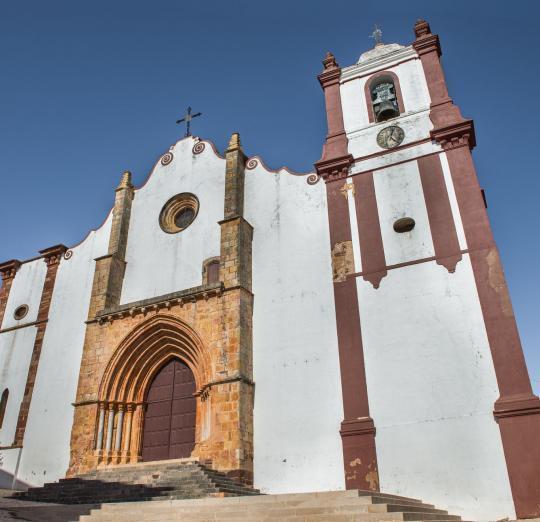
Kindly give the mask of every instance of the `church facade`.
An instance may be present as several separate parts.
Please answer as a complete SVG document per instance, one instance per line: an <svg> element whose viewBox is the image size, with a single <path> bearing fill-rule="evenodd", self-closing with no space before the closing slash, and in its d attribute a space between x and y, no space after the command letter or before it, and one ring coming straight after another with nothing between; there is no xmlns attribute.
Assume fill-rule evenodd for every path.
<svg viewBox="0 0 540 522"><path fill-rule="evenodd" d="M222 156L211 142L190 136L177 142L158 159L145 184L135 189L127 171L115 192L114 206L102 225L76 246L55 245L26 261L12 260L0 264L3 284L0 296L0 477L4 487L35 485L105 467L195 457L266 493L367 489L420 498L473 519L530 518L540 515L540 402L532 391L505 279L471 156L475 141L473 121L463 117L448 94L440 60L439 40L425 21L419 20L411 46L377 44L352 66L341 68L329 52L319 77L326 103L328 134L313 174L269 170L259 157L247 157L236 132Z"/></svg>

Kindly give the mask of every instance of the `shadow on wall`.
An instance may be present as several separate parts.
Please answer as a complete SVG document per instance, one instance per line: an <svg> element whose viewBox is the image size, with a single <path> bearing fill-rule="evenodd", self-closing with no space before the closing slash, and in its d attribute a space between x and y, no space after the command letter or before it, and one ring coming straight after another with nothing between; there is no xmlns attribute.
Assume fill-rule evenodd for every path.
<svg viewBox="0 0 540 522"><path fill-rule="evenodd" d="M0 489L10 489L21 490L26 491L31 485L19 480L15 480L14 484L14 477L13 473L10 473L4 470L0 469Z"/></svg>

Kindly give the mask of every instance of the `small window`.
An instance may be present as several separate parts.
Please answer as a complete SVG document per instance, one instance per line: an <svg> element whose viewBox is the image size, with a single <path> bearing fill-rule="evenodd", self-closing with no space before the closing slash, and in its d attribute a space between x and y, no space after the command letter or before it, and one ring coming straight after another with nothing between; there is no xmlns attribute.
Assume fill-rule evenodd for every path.
<svg viewBox="0 0 540 522"><path fill-rule="evenodd" d="M9 390L6 388L3 392L0 401L0 428L2 428L8 399L9 395Z"/></svg>
<svg viewBox="0 0 540 522"><path fill-rule="evenodd" d="M376 79L370 87L371 101L376 122L381 122L397 117L400 113L400 109L396 92L396 88L393 79L388 76L383 76Z"/></svg>
<svg viewBox="0 0 540 522"><path fill-rule="evenodd" d="M29 309L28 305L24 304L25 305L18 306L15 310L13 315L15 320L22 320L28 313Z"/></svg>
<svg viewBox="0 0 540 522"><path fill-rule="evenodd" d="M207 283L210 284L219 282L219 271L220 261L216 260L211 262L207 265Z"/></svg>

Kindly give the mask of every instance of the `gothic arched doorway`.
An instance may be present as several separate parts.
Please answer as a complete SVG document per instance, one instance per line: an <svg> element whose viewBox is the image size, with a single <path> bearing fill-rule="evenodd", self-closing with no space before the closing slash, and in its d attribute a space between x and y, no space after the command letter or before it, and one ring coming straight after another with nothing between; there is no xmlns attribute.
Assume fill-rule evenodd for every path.
<svg viewBox="0 0 540 522"><path fill-rule="evenodd" d="M142 461L149 461L182 458L190 457L195 444L196 404L196 399L194 395L196 388L195 378L190 368L178 358L171 360L160 369L151 382L146 398L147 403L144 424L142 446Z"/></svg>

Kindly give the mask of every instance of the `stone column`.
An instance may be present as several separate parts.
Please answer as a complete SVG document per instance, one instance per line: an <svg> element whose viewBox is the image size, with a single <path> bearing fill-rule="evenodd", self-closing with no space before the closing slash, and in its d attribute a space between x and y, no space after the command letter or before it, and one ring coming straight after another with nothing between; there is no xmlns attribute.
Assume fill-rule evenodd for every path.
<svg viewBox="0 0 540 522"><path fill-rule="evenodd" d="M114 419L115 413L114 408L114 404L110 403L108 406L107 434L106 439L106 444L105 451L109 454L111 450L112 446L113 433L114 427Z"/></svg>
<svg viewBox="0 0 540 522"><path fill-rule="evenodd" d="M99 406L99 417L97 435L96 450L101 451L103 448L104 429L105 419L105 404L101 403Z"/></svg>
<svg viewBox="0 0 540 522"><path fill-rule="evenodd" d="M131 439L132 423L133 412L135 408L134 404L129 403L126 407L126 421L124 441L124 445L123 450L126 455L129 455Z"/></svg>
<svg viewBox="0 0 540 522"><path fill-rule="evenodd" d="M116 430L115 443L115 451L120 452L122 445L123 419L124 421L124 405L119 403L118 407L117 426Z"/></svg>

